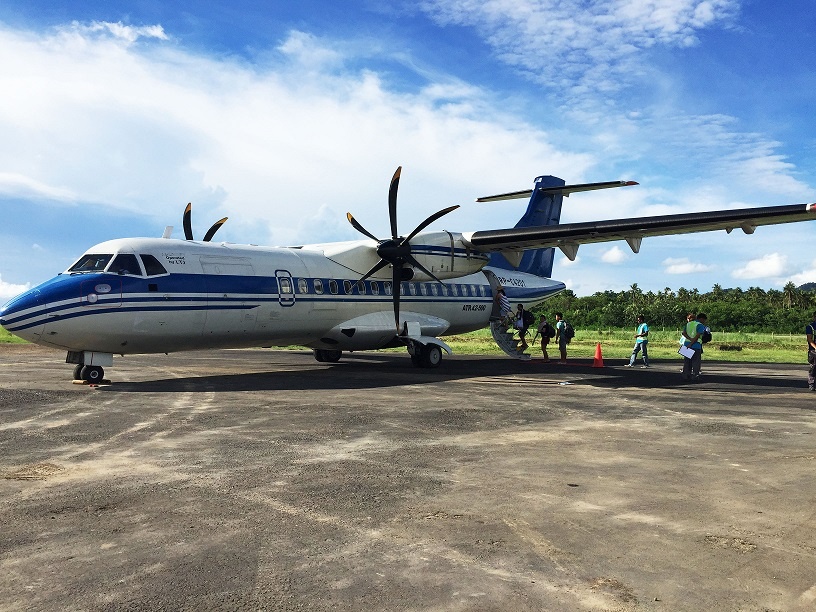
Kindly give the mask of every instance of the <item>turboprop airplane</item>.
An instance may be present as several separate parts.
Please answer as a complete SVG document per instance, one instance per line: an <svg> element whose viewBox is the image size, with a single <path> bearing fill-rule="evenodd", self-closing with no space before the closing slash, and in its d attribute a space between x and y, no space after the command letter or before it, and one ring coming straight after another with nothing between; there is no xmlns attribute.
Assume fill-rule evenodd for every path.
<svg viewBox="0 0 816 612"><path fill-rule="evenodd" d="M559 225L563 197L577 192L636 185L632 180L570 185L553 176L538 176L532 189L479 198L483 202L529 197L528 208L514 228L473 232L424 231L428 226L459 207L453 205L430 216L405 237L397 229L397 194L401 171L399 167L392 178L388 198L391 237L380 239L366 229L348 212L347 219L365 240L289 247L268 247L211 242L226 218L214 223L201 242L193 239L190 204L183 217L185 240L171 239L172 227L166 229L162 238L130 238L111 240L92 247L64 272L9 301L0 311L0 325L12 333L34 343L67 351L66 363L74 364L74 379L101 382L115 354L164 353L200 349L302 345L313 349L317 362L337 362L344 352L405 346L414 366L437 367L450 348L438 337L490 327L498 344L510 355L519 356L510 344L494 296L500 284L512 302L531 307L566 289L564 283L551 279L555 247L573 261L581 244L625 240L636 254L644 237L738 228L751 235L757 226L816 219L816 203L565 224Z"/></svg>

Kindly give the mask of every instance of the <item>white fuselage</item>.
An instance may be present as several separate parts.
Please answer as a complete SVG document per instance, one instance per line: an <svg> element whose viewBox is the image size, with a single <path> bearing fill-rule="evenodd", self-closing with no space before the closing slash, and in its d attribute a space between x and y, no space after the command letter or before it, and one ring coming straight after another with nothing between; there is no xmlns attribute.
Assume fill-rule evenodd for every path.
<svg viewBox="0 0 816 612"><path fill-rule="evenodd" d="M105 242L90 249L85 255L111 256L101 269L67 271L8 302L0 312L0 324L13 333L32 342L71 351L92 351L115 354L168 352L213 348L297 345L336 350L361 350L385 347L396 337L390 268L361 283L357 282L368 268L371 249L368 242L293 248L276 248L163 239L135 238ZM445 281L441 284L427 279L401 283L400 322L418 323L424 336L441 336L485 328L494 309L493 288L499 278L513 303L536 304L565 288L562 283L537 276L486 267L486 255L451 248L439 253L430 251L423 264ZM126 268L115 265L119 256L131 257ZM355 251L362 253L362 261L355 261Z"/></svg>

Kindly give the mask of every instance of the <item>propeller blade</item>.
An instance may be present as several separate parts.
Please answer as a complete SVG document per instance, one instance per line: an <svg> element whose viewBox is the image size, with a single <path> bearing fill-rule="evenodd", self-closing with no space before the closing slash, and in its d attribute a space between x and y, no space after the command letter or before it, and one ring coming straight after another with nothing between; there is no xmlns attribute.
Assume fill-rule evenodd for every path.
<svg viewBox="0 0 816 612"><path fill-rule="evenodd" d="M400 334L399 317L400 298L401 288L401 267L394 265L392 267L392 289L394 313L396 330L398 335Z"/></svg>
<svg viewBox="0 0 816 612"><path fill-rule="evenodd" d="M186 240L194 240L191 225L191 203L188 203L185 209L183 217L183 225L184 233Z"/></svg>
<svg viewBox="0 0 816 612"><path fill-rule="evenodd" d="M381 260L367 272L358 282L361 282L367 279L381 269L387 265L389 265L387 261L383 259L379 259Z"/></svg>
<svg viewBox="0 0 816 612"><path fill-rule="evenodd" d="M368 231L360 224L359 224L349 211L347 214L347 218L351 224L356 230L370 238L378 242L380 241L372 234Z"/></svg>
<svg viewBox="0 0 816 612"><path fill-rule="evenodd" d="M405 257L406 262L418 268L427 275L435 280L441 284L445 284L422 265L414 256L410 254Z"/></svg>
<svg viewBox="0 0 816 612"><path fill-rule="evenodd" d="M392 239L396 239L398 237L396 212L398 186L401 173L401 166L399 166L395 172L392 178L389 190L388 202L389 204L389 213L391 229L391 235Z"/></svg>
<svg viewBox="0 0 816 612"><path fill-rule="evenodd" d="M228 217L224 217L211 226L205 235L203 239L204 242L209 242L217 231L228 219Z"/></svg>
<svg viewBox="0 0 816 612"><path fill-rule="evenodd" d="M460 207L458 204L439 211L429 217L418 226L409 236L404 239L401 244L404 244L408 242L420 232L433 222L445 215Z"/></svg>

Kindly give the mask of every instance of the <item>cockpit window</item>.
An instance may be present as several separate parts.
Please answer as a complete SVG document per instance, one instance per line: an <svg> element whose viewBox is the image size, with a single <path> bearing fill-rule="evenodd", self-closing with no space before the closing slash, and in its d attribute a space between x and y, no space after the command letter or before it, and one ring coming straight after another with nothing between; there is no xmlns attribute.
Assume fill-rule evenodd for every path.
<svg viewBox="0 0 816 612"><path fill-rule="evenodd" d="M166 270L163 266L153 255L147 254L141 254L140 256L144 265L147 276L153 276L167 274Z"/></svg>
<svg viewBox="0 0 816 612"><path fill-rule="evenodd" d="M69 268L68 272L99 272L104 270L106 266L113 256L112 254L86 254L81 257L74 265Z"/></svg>
<svg viewBox="0 0 816 612"><path fill-rule="evenodd" d="M142 276L141 269L135 254L118 254L109 267L108 271L115 274L134 275Z"/></svg>

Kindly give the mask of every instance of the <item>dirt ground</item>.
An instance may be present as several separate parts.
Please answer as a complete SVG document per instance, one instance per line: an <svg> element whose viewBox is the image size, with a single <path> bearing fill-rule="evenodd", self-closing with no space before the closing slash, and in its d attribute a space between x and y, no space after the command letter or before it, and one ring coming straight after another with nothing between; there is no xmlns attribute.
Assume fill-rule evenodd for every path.
<svg viewBox="0 0 816 612"><path fill-rule="evenodd" d="M355 354L336 364L319 364L307 353L258 350L115 358L108 387L73 385L63 354L30 346L4 346L0 356L0 610L747 610L816 610L816 393L807 392L804 366L703 363L702 382L682 384L678 361L657 363L652 369L591 368L588 361L563 366L498 358L452 357L436 370L415 369L406 354Z"/></svg>

